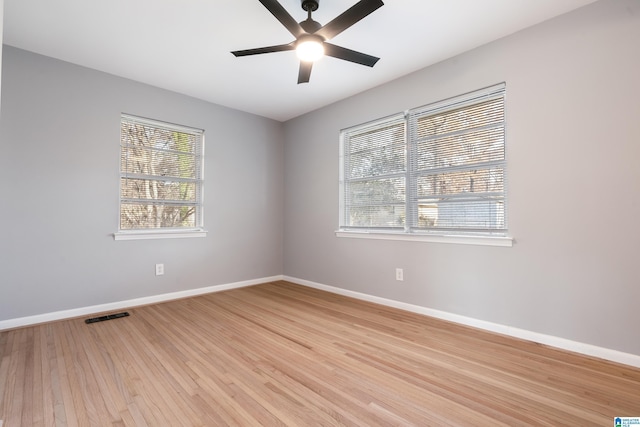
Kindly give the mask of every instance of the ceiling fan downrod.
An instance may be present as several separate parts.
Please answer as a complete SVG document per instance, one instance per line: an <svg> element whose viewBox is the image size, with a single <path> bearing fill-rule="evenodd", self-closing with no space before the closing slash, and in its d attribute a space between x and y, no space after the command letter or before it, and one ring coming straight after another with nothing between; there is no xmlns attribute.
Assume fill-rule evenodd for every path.
<svg viewBox="0 0 640 427"><path fill-rule="evenodd" d="M306 20L299 23L301 26L307 33L312 34L319 30L322 26L319 22L312 20L312 12L318 9L319 4L319 0L301 0L301 5L303 10L307 11L308 16Z"/></svg>

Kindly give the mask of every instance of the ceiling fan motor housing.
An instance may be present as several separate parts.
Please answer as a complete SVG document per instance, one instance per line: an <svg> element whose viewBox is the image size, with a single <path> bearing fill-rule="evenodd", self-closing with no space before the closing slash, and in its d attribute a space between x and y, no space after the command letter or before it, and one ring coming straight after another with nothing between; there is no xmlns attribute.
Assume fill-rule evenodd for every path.
<svg viewBox="0 0 640 427"><path fill-rule="evenodd" d="M317 0L301 0L301 5L303 10L312 12L317 10L319 5L319 1Z"/></svg>

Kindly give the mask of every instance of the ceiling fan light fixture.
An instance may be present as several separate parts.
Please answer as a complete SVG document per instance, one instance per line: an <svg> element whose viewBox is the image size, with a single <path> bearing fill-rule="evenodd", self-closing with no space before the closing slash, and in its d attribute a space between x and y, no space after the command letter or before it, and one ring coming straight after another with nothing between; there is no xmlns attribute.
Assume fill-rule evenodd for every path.
<svg viewBox="0 0 640 427"><path fill-rule="evenodd" d="M301 61L308 62L314 62L318 60L323 57L325 52L324 50L323 41L320 37L314 36L307 36L299 39L296 45L296 53L298 57Z"/></svg>

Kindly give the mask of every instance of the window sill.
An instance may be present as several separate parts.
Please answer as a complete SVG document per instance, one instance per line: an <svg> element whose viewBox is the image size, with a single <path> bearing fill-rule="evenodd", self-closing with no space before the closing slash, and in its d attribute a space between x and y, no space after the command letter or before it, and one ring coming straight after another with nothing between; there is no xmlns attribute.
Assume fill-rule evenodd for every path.
<svg viewBox="0 0 640 427"><path fill-rule="evenodd" d="M334 233L338 237L385 240L408 241L420 242L477 245L490 246L513 247L513 237L491 236L474 236L452 235L435 235L417 234L393 233L344 230L339 230Z"/></svg>
<svg viewBox="0 0 640 427"><path fill-rule="evenodd" d="M200 229L196 229L192 230L165 230L161 231L155 230L120 231L113 234L114 240L135 240L158 239L187 238L195 238L206 237L207 231Z"/></svg>

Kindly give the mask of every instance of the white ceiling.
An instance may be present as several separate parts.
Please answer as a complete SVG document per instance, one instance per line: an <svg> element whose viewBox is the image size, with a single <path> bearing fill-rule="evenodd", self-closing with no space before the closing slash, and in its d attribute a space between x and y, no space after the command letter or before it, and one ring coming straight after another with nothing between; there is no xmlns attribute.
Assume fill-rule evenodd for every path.
<svg viewBox="0 0 640 427"><path fill-rule="evenodd" d="M558 15L591 3L596 0L385 0L385 5L334 38L332 43L382 58L373 69L326 56L313 66L310 83L297 85L298 61L293 51L236 58L229 51L289 43L294 38L258 0L6 0L4 14L4 43L16 47L195 97L214 103L284 121L366 90ZM320 0L320 7L312 16L323 25L355 4L358 0ZM280 0L282 4L297 21L307 18L298 0Z"/></svg>

